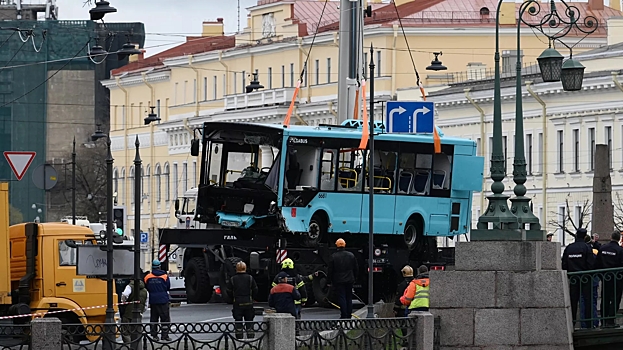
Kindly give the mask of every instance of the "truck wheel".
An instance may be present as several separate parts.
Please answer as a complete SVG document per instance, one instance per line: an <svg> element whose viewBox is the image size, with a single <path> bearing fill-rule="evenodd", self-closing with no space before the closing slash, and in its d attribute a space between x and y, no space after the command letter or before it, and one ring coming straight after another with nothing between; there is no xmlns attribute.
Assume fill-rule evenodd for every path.
<svg viewBox="0 0 623 350"><path fill-rule="evenodd" d="M327 225L326 221L320 214L316 213L312 217L310 221L307 234L303 234L302 244L307 247L317 247L320 243L322 239L326 236L327 230Z"/></svg>
<svg viewBox="0 0 623 350"><path fill-rule="evenodd" d="M220 282L219 280L220 285L221 293L223 301L229 304L233 304L233 296L230 296L227 291L227 284L231 276L235 275L236 271L236 264L244 260L237 257L228 257L221 266L220 277Z"/></svg>
<svg viewBox="0 0 623 350"><path fill-rule="evenodd" d="M200 257L195 257L189 260L184 272L185 277L184 281L189 303L207 303L210 299L212 295L213 289L210 283L206 262L204 258Z"/></svg>

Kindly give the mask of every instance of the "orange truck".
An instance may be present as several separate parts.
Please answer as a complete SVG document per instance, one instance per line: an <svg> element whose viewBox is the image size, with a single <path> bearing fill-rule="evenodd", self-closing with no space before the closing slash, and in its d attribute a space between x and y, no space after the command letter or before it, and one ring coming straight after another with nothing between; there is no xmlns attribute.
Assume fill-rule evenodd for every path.
<svg viewBox="0 0 623 350"><path fill-rule="evenodd" d="M0 320L12 320L16 324L29 322L33 317L58 317L63 323L82 324L105 323L106 282L100 279L77 275L76 270L77 254L76 243L95 243L94 233L89 228L59 223L24 223L9 227L9 191L7 183L0 183Z"/></svg>

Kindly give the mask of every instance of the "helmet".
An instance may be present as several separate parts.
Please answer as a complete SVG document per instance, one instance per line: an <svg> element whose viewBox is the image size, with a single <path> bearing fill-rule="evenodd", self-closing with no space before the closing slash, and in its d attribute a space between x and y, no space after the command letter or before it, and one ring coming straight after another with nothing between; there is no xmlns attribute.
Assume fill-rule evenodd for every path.
<svg viewBox="0 0 623 350"><path fill-rule="evenodd" d="M282 269L294 269L294 262L289 257L282 262Z"/></svg>
<svg viewBox="0 0 623 350"><path fill-rule="evenodd" d="M160 260L158 259L154 259L152 263L152 267L157 268L159 268L161 264Z"/></svg>
<svg viewBox="0 0 623 350"><path fill-rule="evenodd" d="M245 263L241 261L236 264L236 272L246 272L246 270L247 268Z"/></svg>
<svg viewBox="0 0 623 350"><path fill-rule="evenodd" d="M413 275L413 270L411 266L407 265L406 266L405 265L401 271L403 276L404 277L412 277Z"/></svg>
<svg viewBox="0 0 623 350"><path fill-rule="evenodd" d="M337 243L335 243L338 248L344 248L346 245L346 243L344 239L340 238L335 242Z"/></svg>

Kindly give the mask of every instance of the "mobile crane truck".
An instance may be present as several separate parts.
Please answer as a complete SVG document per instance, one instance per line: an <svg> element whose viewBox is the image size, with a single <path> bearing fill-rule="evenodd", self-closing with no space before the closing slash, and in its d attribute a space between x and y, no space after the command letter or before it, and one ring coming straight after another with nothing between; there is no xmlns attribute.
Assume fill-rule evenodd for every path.
<svg viewBox="0 0 623 350"><path fill-rule="evenodd" d="M94 234L89 228L60 223L25 223L9 226L9 192L8 183L0 183L0 319L18 324L25 324L35 317L57 317L65 324L100 324L105 322L105 308L85 308L106 304L106 282L99 279L86 278L76 274L76 259L77 253L74 242L93 242Z"/></svg>
<svg viewBox="0 0 623 350"><path fill-rule="evenodd" d="M191 155L201 159L199 187L188 192L182 203L175 201L176 227L159 229L160 243L169 250L174 246L183 272L189 303L206 303L219 285L224 301L231 301L224 287L239 261L245 261L260 290L257 301L266 301L274 276L279 272L283 258L291 258L300 274L307 275L317 271L326 271L338 237L343 237L359 261L359 278L354 287L356 296L367 303L368 255L368 202L369 180L367 164L371 151L358 149L362 133L362 121L350 120L341 125L291 126L221 122L206 122L191 144ZM467 233L471 223L472 192L481 190L484 158L476 156L475 141L442 136L441 152L433 151L433 135L383 133L383 126L379 121L376 126L378 151L374 151L375 163L374 188L376 205L373 262L374 283L373 300L392 300L400 277L400 270L406 263L416 267L422 263L443 268L442 255L453 261L452 248L442 254L436 243L437 237L453 237ZM308 306L317 302L324 306L331 306L332 293L326 274L319 273L308 287Z"/></svg>

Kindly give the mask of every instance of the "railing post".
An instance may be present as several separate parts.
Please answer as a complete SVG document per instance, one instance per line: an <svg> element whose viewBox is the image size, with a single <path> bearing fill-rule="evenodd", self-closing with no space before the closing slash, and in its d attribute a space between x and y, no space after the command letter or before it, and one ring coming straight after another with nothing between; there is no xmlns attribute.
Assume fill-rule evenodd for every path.
<svg viewBox="0 0 623 350"><path fill-rule="evenodd" d="M31 325L31 350L60 350L62 345L61 343L62 323L58 318L41 318L32 320Z"/></svg>
<svg viewBox="0 0 623 350"><path fill-rule="evenodd" d="M429 312L419 312L415 311L410 313L408 317L416 320L415 330L413 332L413 336L416 347L410 346L409 349L420 350L433 350L434 340L434 319L433 315Z"/></svg>
<svg viewBox="0 0 623 350"><path fill-rule="evenodd" d="M272 314L266 314L263 321L268 323L267 338L262 349L269 350L288 350L295 349L296 345L295 317L289 314L281 313L276 313Z"/></svg>

